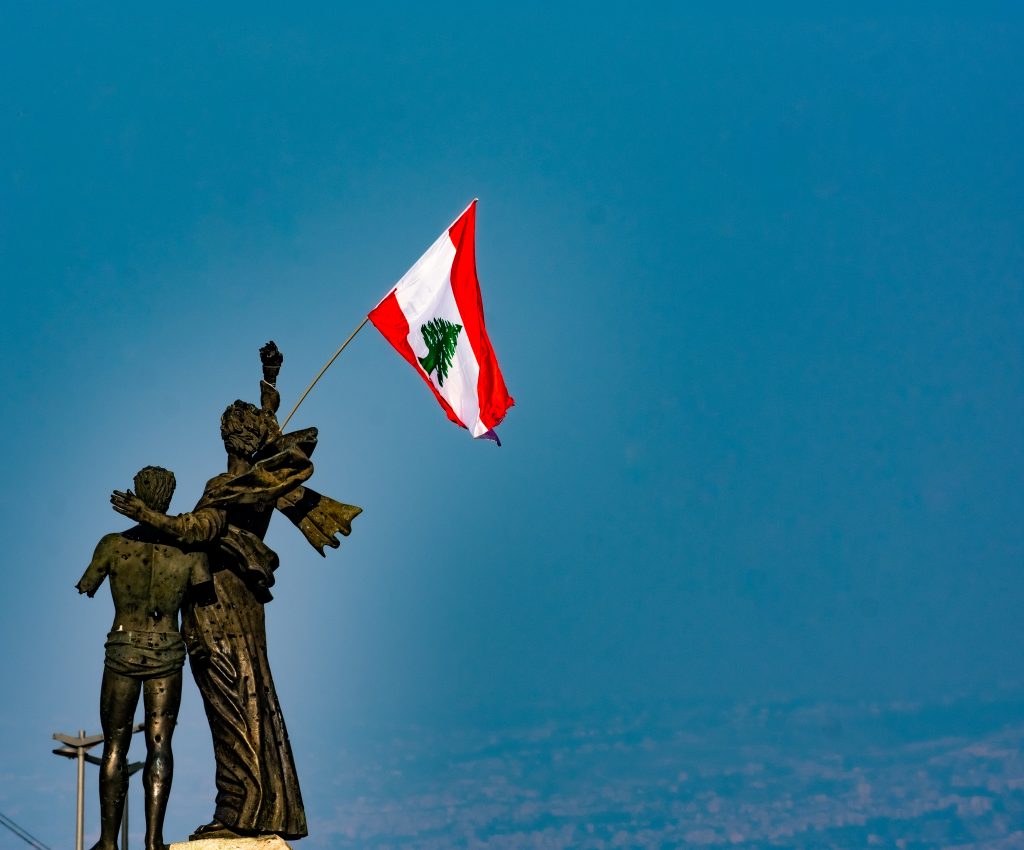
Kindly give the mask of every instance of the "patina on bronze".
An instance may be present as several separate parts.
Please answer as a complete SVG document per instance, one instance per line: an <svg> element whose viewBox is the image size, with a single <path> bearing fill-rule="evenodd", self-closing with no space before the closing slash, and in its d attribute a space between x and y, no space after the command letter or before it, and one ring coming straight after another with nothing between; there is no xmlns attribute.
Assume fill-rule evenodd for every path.
<svg viewBox="0 0 1024 850"><path fill-rule="evenodd" d="M267 658L264 606L270 599L278 557L263 541L275 507L291 521L322 556L325 546L338 547L337 533L348 535L360 508L337 502L304 486L314 471L310 458L318 440L315 427L283 435L275 418L281 400L275 384L283 358L273 341L260 349L264 378L261 382L261 407L235 400L221 417L221 434L227 454L227 471L210 480L193 512L172 516L154 510L130 492L115 491L110 499L116 511L151 525L185 545L202 546L209 552L215 601L208 605L185 604L182 628L193 674L201 693L212 733L216 766L217 799L213 821L196 829L192 839L273 833L291 839L307 835L307 825L293 757Z"/></svg>
<svg viewBox="0 0 1024 850"><path fill-rule="evenodd" d="M106 642L105 668L101 687L100 712L104 741L99 780L101 835L93 850L116 850L129 779L127 757L140 690L144 698L147 754L143 777L145 794L146 850L164 850L162 829L173 773L171 742L180 701L185 647L177 621L188 587L209 587L212 580L207 552L189 547L144 523L127 531L104 536L97 546L91 562L76 586L79 592L93 596L108 576L116 614ZM167 509L176 484L172 472L158 467L145 467L134 478L138 499L148 510L161 513Z"/></svg>

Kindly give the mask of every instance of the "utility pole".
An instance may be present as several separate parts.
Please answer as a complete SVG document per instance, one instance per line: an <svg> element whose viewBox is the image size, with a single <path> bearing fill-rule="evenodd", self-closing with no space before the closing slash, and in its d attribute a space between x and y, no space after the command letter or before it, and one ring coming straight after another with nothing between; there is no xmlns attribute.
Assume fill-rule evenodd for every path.
<svg viewBox="0 0 1024 850"><path fill-rule="evenodd" d="M103 742L103 734L86 736L84 730L80 730L77 737L61 733L54 733L52 738L66 745L52 750L54 754L77 760L76 846L76 850L84 850L84 766L86 761L98 765L102 763L100 758L86 753L87 750ZM127 850L128 822L128 798L126 793L122 819L122 837L121 850ZM129 777L144 766L140 761L127 765ZM144 730L144 725L140 723L133 726L132 732L136 733Z"/></svg>

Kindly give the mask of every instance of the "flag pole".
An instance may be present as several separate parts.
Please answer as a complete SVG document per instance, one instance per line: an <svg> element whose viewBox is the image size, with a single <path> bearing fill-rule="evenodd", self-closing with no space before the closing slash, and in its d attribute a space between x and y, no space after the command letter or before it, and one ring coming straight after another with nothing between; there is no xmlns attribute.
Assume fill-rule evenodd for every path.
<svg viewBox="0 0 1024 850"><path fill-rule="evenodd" d="M300 397L293 408L280 427L282 432L294 414L309 393L327 370L333 363L352 340L369 320L369 316L366 316L356 329L352 333L342 344L334 354L327 362Z"/></svg>

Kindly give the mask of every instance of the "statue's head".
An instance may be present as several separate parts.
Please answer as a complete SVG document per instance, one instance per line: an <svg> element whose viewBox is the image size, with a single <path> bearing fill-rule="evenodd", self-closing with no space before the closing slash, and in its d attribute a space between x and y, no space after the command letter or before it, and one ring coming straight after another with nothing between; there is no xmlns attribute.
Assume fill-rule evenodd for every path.
<svg viewBox="0 0 1024 850"><path fill-rule="evenodd" d="M135 493L143 500L148 507L161 513L167 513L176 484L174 473L164 468L153 466L147 466L138 472L134 478Z"/></svg>
<svg viewBox="0 0 1024 850"><path fill-rule="evenodd" d="M221 418L221 434L226 449L229 453L248 458L252 456L266 441L271 433L270 421L266 412L252 404L237 399L224 412Z"/></svg>

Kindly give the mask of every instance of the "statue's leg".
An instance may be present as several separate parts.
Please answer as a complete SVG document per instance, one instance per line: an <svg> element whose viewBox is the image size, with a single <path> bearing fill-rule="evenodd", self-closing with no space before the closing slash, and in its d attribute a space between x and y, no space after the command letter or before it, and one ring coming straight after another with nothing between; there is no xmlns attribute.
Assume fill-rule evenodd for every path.
<svg viewBox="0 0 1024 850"><path fill-rule="evenodd" d="M145 850L165 850L166 846L163 842L163 823L173 776L172 736L180 703L183 673L179 670L171 675L146 680L144 688L145 730L147 749L147 758L143 776L145 795L146 833Z"/></svg>
<svg viewBox="0 0 1024 850"><path fill-rule="evenodd" d="M100 714L104 740L99 779L101 836L93 850L116 850L119 830L128 787L127 755L131 740L134 715L138 701L141 682L105 668L101 687Z"/></svg>

